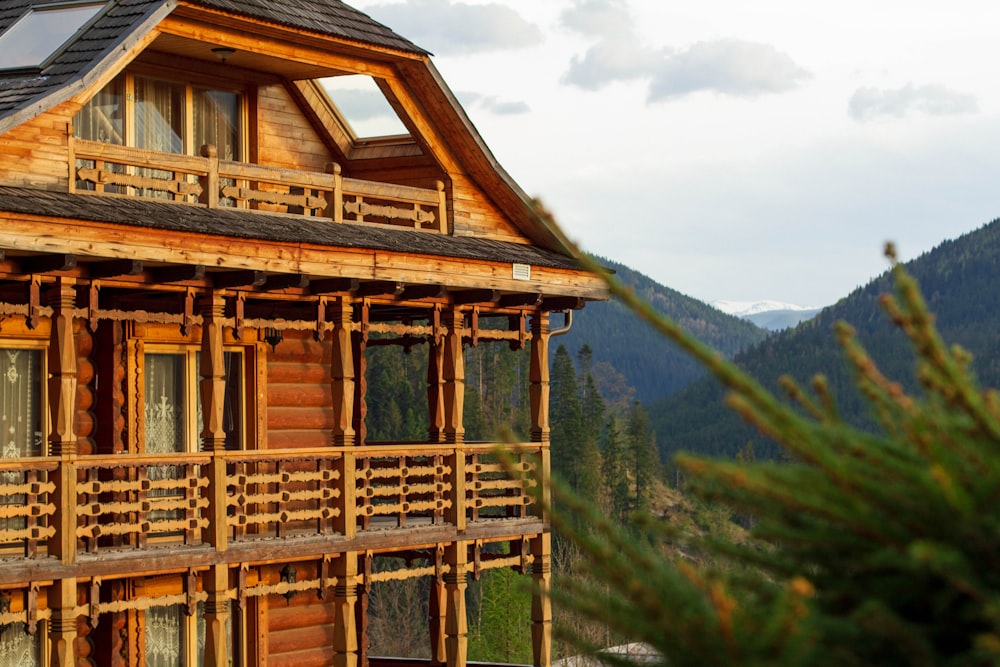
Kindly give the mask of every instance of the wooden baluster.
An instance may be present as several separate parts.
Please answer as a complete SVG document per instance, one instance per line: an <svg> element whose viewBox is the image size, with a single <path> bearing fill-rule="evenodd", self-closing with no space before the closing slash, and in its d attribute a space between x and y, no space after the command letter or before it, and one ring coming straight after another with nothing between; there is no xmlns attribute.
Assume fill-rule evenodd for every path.
<svg viewBox="0 0 1000 667"><path fill-rule="evenodd" d="M25 499L24 506L28 511L25 520L25 526L27 533L25 540L24 556L28 558L36 558L38 550L38 539L34 536L39 525L38 515L30 509L36 507L40 504L41 494L33 492L39 482L39 472L36 470L30 470L25 473L24 482L28 488L25 494Z"/></svg>
<svg viewBox="0 0 1000 667"><path fill-rule="evenodd" d="M444 665L447 661L446 635L445 631L446 625L445 613L447 607L443 568L444 550L443 546L438 545L435 551L435 572L431 585L429 596L429 629L431 650L430 663L436 666Z"/></svg>
<svg viewBox="0 0 1000 667"><path fill-rule="evenodd" d="M451 475L451 506L446 513L446 519L460 531L465 529L467 520L466 513L466 460L464 444L464 429L463 420L465 377L462 343L464 316L460 310L454 308L444 312L443 323L445 330L443 345L443 364L442 368L444 421L444 441L455 445L450 462L452 470Z"/></svg>
<svg viewBox="0 0 1000 667"><path fill-rule="evenodd" d="M535 503L533 514L541 517L548 529L548 518L543 508L551 505L551 494L547 487L550 471L550 434L549 411L550 380L548 359L549 337L548 314L540 311L533 316L531 324L531 348L530 352L529 393L531 408L531 441L540 444L538 466L535 471L536 482L541 485L543 503Z"/></svg>
<svg viewBox="0 0 1000 667"><path fill-rule="evenodd" d="M232 664L230 660L230 648L226 638L226 626L230 616L230 607L228 593L229 587L229 570L227 564L215 564L202 577L203 586L208 596L205 602L205 640L203 662L204 667L228 667Z"/></svg>
<svg viewBox="0 0 1000 667"><path fill-rule="evenodd" d="M443 378L444 348L443 343L436 335L431 337L428 356L427 385L428 415L429 419L428 434L428 443L439 443L444 442L444 391ZM440 311L436 310L435 316L439 320ZM440 325L435 327L435 335Z"/></svg>
<svg viewBox="0 0 1000 667"><path fill-rule="evenodd" d="M355 386L353 419L356 445L362 446L366 445L367 435L365 420L367 412L366 396L367 386L366 370L367 366L365 353L368 341L369 311L369 305L366 299L360 306L360 330L352 333L352 347L356 382Z"/></svg>
<svg viewBox="0 0 1000 667"><path fill-rule="evenodd" d="M445 183L442 181L436 181L436 187L438 194L437 221L439 233L447 235L449 227L447 213L447 196L445 188Z"/></svg>
<svg viewBox="0 0 1000 667"><path fill-rule="evenodd" d="M76 667L77 663L75 652L75 646L77 635L77 621L76 608L78 600L77 591L77 581L74 577L56 580L48 590L48 606L52 611L49 623L50 657L50 667Z"/></svg>

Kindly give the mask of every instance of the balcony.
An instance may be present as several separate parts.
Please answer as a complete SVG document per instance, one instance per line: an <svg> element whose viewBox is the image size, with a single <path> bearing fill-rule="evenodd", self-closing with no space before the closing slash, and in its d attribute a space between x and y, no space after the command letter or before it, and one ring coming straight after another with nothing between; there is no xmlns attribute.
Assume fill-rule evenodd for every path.
<svg viewBox="0 0 1000 667"><path fill-rule="evenodd" d="M199 157L132 148L111 144L74 139L70 143L71 191L172 201L214 208L224 207L328 218L335 223L386 225L447 234L447 211L444 184L439 181L435 190L368 181L344 177L338 164L330 163L327 173L290 170L219 159L214 146L203 146Z"/></svg>
<svg viewBox="0 0 1000 667"><path fill-rule="evenodd" d="M430 530L420 541L431 542L463 532L481 536L518 535L525 522L536 522L530 488L535 482L543 447L536 443L506 446L514 469L528 477L524 480L513 478L497 457L494 444L411 444L138 456L131 455L0 459L0 557L5 561L0 583L21 581L24 577L65 576L61 569L76 566L97 575L110 557L120 566L132 557L138 570L154 560L183 558L186 564L256 560L275 543L283 555L320 556L340 550L407 544L406 530Z"/></svg>

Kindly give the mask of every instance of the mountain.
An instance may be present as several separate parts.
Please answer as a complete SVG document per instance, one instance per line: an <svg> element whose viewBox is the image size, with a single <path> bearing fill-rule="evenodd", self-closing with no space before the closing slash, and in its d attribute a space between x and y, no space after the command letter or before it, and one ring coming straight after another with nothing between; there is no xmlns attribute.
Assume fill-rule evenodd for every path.
<svg viewBox="0 0 1000 667"><path fill-rule="evenodd" d="M795 326L801 322L811 318L820 312L821 308L806 307L768 300L749 302L743 302L721 300L712 302L712 306L723 312L749 321L761 328L773 331L778 331Z"/></svg>
<svg viewBox="0 0 1000 667"><path fill-rule="evenodd" d="M592 351L593 374L605 399L611 403L627 406L635 399L647 404L674 393L705 374L702 368L660 336L647 324L617 301L589 303L586 308L575 314L572 328L568 333L551 341L553 351L562 343L574 356L585 343ZM747 321L721 312L697 300L679 293L622 264L602 258L597 258L602 265L614 271L619 279L649 301L661 312L678 322L704 342L730 358L740 351L764 339L769 333ZM552 325L559 326L558 318ZM634 394L627 390L634 387Z"/></svg>
<svg viewBox="0 0 1000 667"><path fill-rule="evenodd" d="M736 363L773 391L781 374L789 374L805 387L816 372L825 374L843 419L863 427L871 425L864 404L853 385L849 370L832 334L835 321L844 320L856 329L858 338L883 372L912 392L917 390L913 354L902 333L893 327L879 304L879 297L894 288L888 271L798 327L775 334L737 356ZM1000 386L1000 220L995 220L975 231L945 243L906 264L907 270L918 280L945 341L966 348L974 355L973 368L985 386ZM667 457L680 450L715 456L732 456L751 441L758 459L780 456L776 445L742 424L738 418L722 405L723 391L714 380L706 378L648 408L662 454Z"/></svg>

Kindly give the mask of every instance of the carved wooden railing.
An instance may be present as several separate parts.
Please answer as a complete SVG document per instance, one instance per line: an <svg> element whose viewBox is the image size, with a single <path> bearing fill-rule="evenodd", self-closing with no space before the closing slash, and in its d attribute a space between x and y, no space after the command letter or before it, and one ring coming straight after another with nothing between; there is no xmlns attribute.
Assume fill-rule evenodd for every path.
<svg viewBox="0 0 1000 667"><path fill-rule="evenodd" d="M534 444L508 448L511 463L501 463L489 444L403 444L299 450L276 450L135 456L128 455L0 459L0 558L37 558L51 552L51 544L62 544L62 560L71 561L80 555L170 546L202 544L224 550L227 544L266 539L292 539L338 534L350 538L359 531L403 529L417 526L453 524L460 528L477 522L527 518L532 510L530 492L541 446ZM218 464L225 470L223 492L217 494L210 471ZM76 501L60 507L60 498L72 498ZM57 491L60 478L70 487ZM512 465L516 474L508 474L506 466Z"/></svg>
<svg viewBox="0 0 1000 667"><path fill-rule="evenodd" d="M70 146L71 190L169 200L212 207L233 207L331 218L335 222L400 226L440 233L447 233L447 214L444 184L439 181L435 190L342 177L340 165L331 163L325 173L276 168L218 159L214 146L203 146L199 157L133 148L104 143L73 139Z"/></svg>

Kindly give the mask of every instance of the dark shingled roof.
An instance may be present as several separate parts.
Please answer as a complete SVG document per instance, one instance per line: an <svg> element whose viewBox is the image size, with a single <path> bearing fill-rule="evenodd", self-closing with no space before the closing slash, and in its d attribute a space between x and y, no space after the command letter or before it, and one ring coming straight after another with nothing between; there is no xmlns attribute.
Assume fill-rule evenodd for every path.
<svg viewBox="0 0 1000 667"><path fill-rule="evenodd" d="M334 223L328 219L273 214L233 209L203 207L160 201L53 192L26 188L0 187L0 211L20 214L118 224L152 229L298 244L312 244L331 247L377 250L506 263L521 263L544 267L575 270L580 268L574 259L535 246L473 237L458 237L399 228Z"/></svg>
<svg viewBox="0 0 1000 667"><path fill-rule="evenodd" d="M127 41L139 30L145 18L174 6L173 0L114 0L89 28L79 35L42 71L28 74L17 70L0 71L0 121L16 112L48 99L54 104L63 100L55 94L72 83L78 83L108 55ZM191 0L192 4L357 42L423 55L428 53L361 12L337 0ZM9 27L33 5L44 4L43 0L0 0L0 33Z"/></svg>

